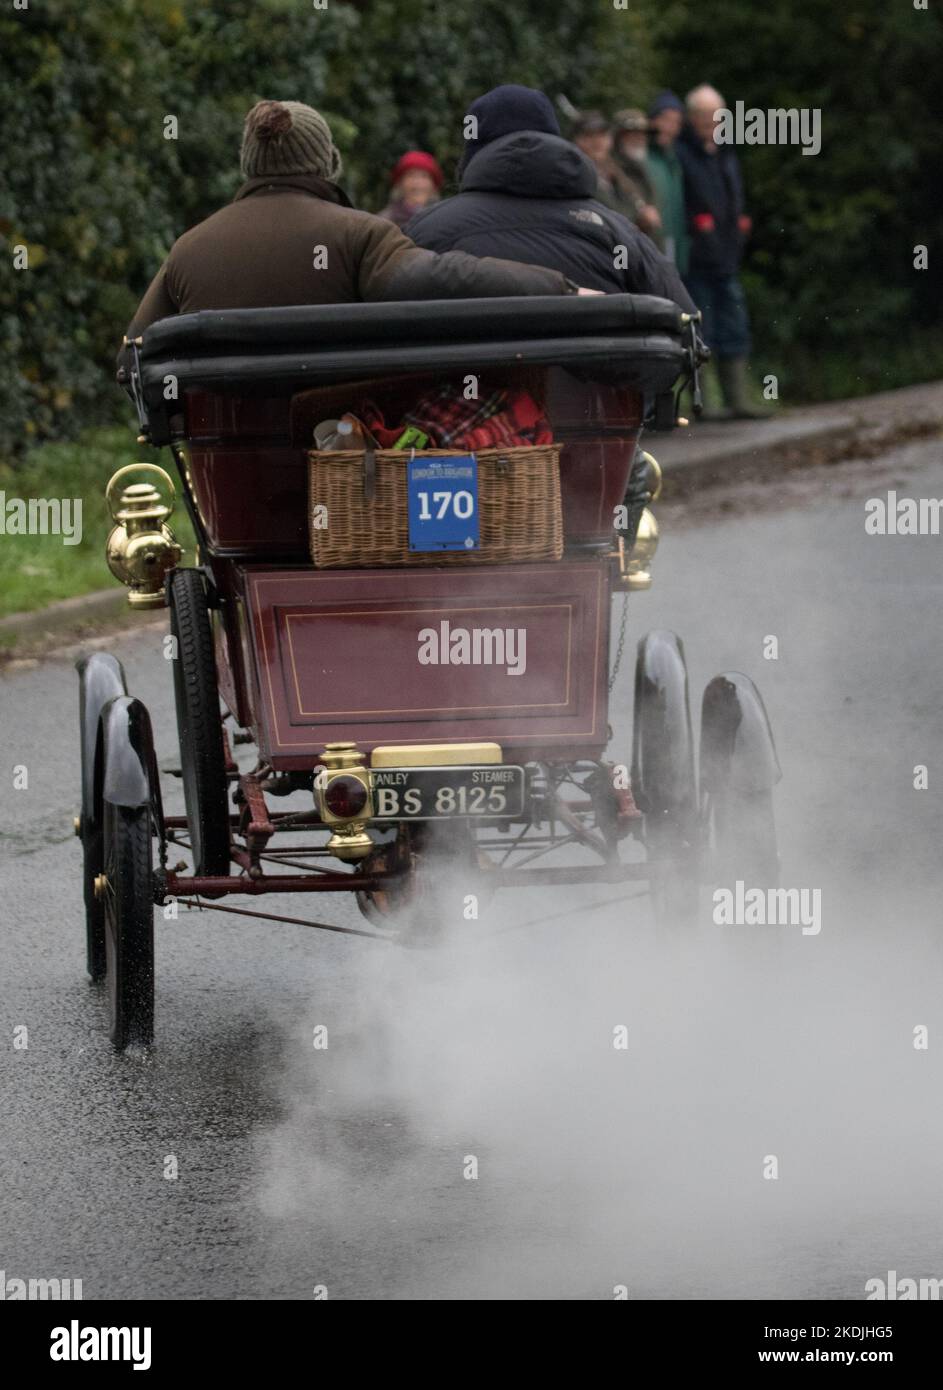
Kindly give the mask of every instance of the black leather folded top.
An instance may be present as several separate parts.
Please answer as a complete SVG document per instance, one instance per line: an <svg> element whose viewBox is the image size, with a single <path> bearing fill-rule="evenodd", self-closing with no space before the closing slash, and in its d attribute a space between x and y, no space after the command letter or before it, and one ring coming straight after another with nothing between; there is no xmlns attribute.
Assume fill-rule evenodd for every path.
<svg viewBox="0 0 943 1390"><path fill-rule="evenodd" d="M327 382L396 376L415 371L457 372L525 365L558 365L584 378L652 393L669 391L684 367L681 312L673 302L652 296L614 295L583 297L530 297L200 311L159 321L145 330L140 351L140 398L152 443L167 443L181 424L177 402L188 389L285 396ZM166 390L170 378L176 383L173 393Z"/></svg>
<svg viewBox="0 0 943 1390"><path fill-rule="evenodd" d="M207 310L161 320L144 331L143 360L174 356L233 355L241 349L290 349L302 346L313 351L336 346L441 341L463 341L607 335L641 330L681 336L681 310L673 302L653 296L621 294L617 295L420 301L249 309Z"/></svg>

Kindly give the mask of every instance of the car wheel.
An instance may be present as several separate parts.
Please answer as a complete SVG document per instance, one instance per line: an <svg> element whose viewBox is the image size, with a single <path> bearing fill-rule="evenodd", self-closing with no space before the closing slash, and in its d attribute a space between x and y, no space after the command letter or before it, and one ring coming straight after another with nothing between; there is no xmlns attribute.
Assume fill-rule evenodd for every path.
<svg viewBox="0 0 943 1390"><path fill-rule="evenodd" d="M649 884L654 915L659 928L691 928L696 920L699 906L699 850L696 773L686 665L682 643L674 633L654 630L639 643L636 667L631 789L644 818L642 832L650 867Z"/></svg>
<svg viewBox="0 0 943 1390"><path fill-rule="evenodd" d="M80 686L81 813L76 827L83 851L83 896L85 912L86 952L87 973L94 982L105 976L105 932L103 907L95 892L96 879L103 871L103 805L100 787L99 740L101 711L112 699L127 694L126 678L121 663L109 653L95 652L77 661Z"/></svg>
<svg viewBox="0 0 943 1390"><path fill-rule="evenodd" d="M92 827L80 830L83 854L83 889L86 929L86 955L87 973L94 982L105 978L106 967L104 907L96 894L96 882L104 869L103 833L100 818Z"/></svg>
<svg viewBox="0 0 943 1390"><path fill-rule="evenodd" d="M229 874L230 848L228 786L213 638L203 576L198 569L180 569L173 573L170 584L171 631L177 643L174 679L183 786L195 876L221 876Z"/></svg>
<svg viewBox="0 0 943 1390"><path fill-rule="evenodd" d="M149 806L126 808L106 803L104 817L104 878L99 881L104 923L107 994L110 1034L116 1048L120 1050L133 1043L148 1045L153 1041L154 1007L154 953L153 930L154 889L151 812Z"/></svg>
<svg viewBox="0 0 943 1390"><path fill-rule="evenodd" d="M709 827L713 852L714 878L717 885L731 889L739 879L748 887L768 889L779 886L780 867L772 791L740 792L729 788L708 798Z"/></svg>

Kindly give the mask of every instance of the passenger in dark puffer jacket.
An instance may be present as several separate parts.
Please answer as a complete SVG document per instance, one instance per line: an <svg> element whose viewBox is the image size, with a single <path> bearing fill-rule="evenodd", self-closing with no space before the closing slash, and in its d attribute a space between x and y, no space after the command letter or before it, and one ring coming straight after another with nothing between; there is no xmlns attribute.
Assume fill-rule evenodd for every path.
<svg viewBox="0 0 943 1390"><path fill-rule="evenodd" d="M298 102L262 101L250 110L244 128L241 165L246 181L230 203L179 237L148 289L126 333L126 344L119 355L119 370L126 375L131 363L127 343L159 319L198 310L410 300L574 294L586 292L544 266L520 266L520 257L478 259L456 251L443 257L420 249L390 221L353 209L336 182L342 162L326 121L316 110Z"/></svg>
<svg viewBox="0 0 943 1390"><path fill-rule="evenodd" d="M472 103L467 115L477 121L477 139L469 141L461 164L460 193L418 213L406 227L407 234L420 247L441 252L457 250L552 268L588 287L610 293L623 292L658 295L675 301L687 313L695 307L675 268L638 227L594 198L597 180L594 166L575 146L562 138L551 102L542 93L518 86L498 87Z"/></svg>

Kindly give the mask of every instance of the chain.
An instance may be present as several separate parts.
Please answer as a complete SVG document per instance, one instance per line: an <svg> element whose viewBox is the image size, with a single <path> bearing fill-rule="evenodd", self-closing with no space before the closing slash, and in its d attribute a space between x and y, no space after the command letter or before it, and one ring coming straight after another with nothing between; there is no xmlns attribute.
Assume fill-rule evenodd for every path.
<svg viewBox="0 0 943 1390"><path fill-rule="evenodd" d="M626 590L623 594L623 600L618 640L614 663L610 676L607 691L612 692L623 658L627 622L629 594Z"/></svg>

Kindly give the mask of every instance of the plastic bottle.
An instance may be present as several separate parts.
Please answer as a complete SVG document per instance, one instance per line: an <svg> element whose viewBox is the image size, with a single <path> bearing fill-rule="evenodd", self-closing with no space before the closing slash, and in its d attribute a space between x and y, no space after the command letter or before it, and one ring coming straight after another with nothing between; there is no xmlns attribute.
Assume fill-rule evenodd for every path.
<svg viewBox="0 0 943 1390"><path fill-rule="evenodd" d="M316 448L321 451L336 450L349 450L364 446L362 432L355 429L354 423L346 417L340 420L328 420L320 422L315 428L314 437Z"/></svg>

